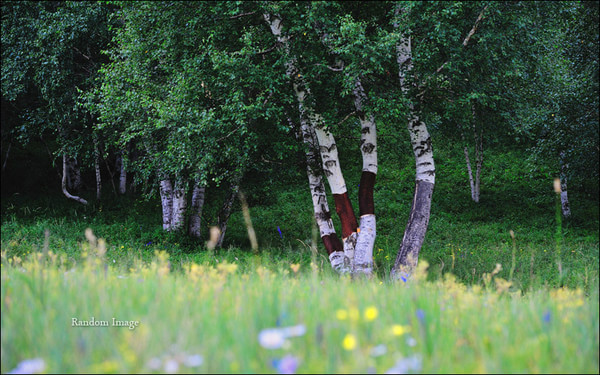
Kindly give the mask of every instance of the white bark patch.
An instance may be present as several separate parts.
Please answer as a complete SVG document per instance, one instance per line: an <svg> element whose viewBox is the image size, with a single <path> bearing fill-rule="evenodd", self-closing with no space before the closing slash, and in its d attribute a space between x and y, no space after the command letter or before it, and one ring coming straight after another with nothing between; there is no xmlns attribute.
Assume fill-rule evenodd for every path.
<svg viewBox="0 0 600 375"><path fill-rule="evenodd" d="M325 130L323 126L318 127L313 125L319 144L319 148L323 164L323 169L333 194L343 194L347 192L344 178L342 173L335 140L333 136L330 132ZM313 124L322 124L322 119L319 115L315 114L312 119Z"/></svg>
<svg viewBox="0 0 600 375"><path fill-rule="evenodd" d="M414 113L408 125L408 126L416 164L416 181L423 181L435 184L435 166L434 162L430 136L426 126Z"/></svg>
<svg viewBox="0 0 600 375"><path fill-rule="evenodd" d="M170 179L164 179L160 181L160 191L162 211L163 223L163 229L167 231L171 231L171 224L173 209L173 191L172 184Z"/></svg>
<svg viewBox="0 0 600 375"><path fill-rule="evenodd" d="M562 190L560 194L561 199L562 213L564 217L568 217L572 214L571 213L569 205L568 196L565 186L565 190Z"/></svg>
<svg viewBox="0 0 600 375"><path fill-rule="evenodd" d="M196 182L193 189L192 195L191 208L192 212L190 217L189 228L189 233L193 236L199 238L201 237L201 218L202 212L205 196L205 186L200 186L198 182Z"/></svg>
<svg viewBox="0 0 600 375"><path fill-rule="evenodd" d="M343 251L335 251L330 254L329 257L332 268L337 272L341 274L348 273L350 270L348 263L348 261Z"/></svg>
<svg viewBox="0 0 600 375"><path fill-rule="evenodd" d="M571 214L567 191L567 179L568 163L565 162L565 153L561 151L560 156L560 165L561 169L560 182L560 193L562 213L565 218L570 216Z"/></svg>
<svg viewBox="0 0 600 375"><path fill-rule="evenodd" d="M311 192L315 217L320 234L321 237L328 235L334 234L335 230L331 218L322 178L313 174L309 171L308 173L309 185Z"/></svg>
<svg viewBox="0 0 600 375"><path fill-rule="evenodd" d="M354 256L353 273L361 273L369 275L372 274L373 268L373 249L376 236L376 218L374 214L360 216L360 231L357 239Z"/></svg>
<svg viewBox="0 0 600 375"><path fill-rule="evenodd" d="M177 182L173 194L173 205L172 230L177 230L181 229L184 225L185 221L185 213L187 205L187 182Z"/></svg>
<svg viewBox="0 0 600 375"><path fill-rule="evenodd" d="M372 114L365 114L364 111L363 105L367 98L361 83L357 78L355 90L353 91L355 108L359 114L359 120L361 124L361 141L360 146L363 159L363 171L371 172L377 175L377 152L376 127L374 117Z"/></svg>
<svg viewBox="0 0 600 375"><path fill-rule="evenodd" d="M66 155L63 155L63 168L62 183L61 183L63 194L68 198L76 201L85 205L87 205L88 202L84 199L80 197L70 194L67 189L67 179L68 175L67 164L67 159Z"/></svg>
<svg viewBox="0 0 600 375"><path fill-rule="evenodd" d="M357 243L357 241L358 233L354 232L347 237L343 239L343 247L344 253L348 259L351 265L353 264L355 256L355 247Z"/></svg>

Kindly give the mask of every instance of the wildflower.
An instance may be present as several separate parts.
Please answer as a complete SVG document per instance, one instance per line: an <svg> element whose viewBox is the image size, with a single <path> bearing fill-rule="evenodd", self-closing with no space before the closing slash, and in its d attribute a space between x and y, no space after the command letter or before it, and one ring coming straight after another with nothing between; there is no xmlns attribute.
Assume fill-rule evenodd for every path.
<svg viewBox="0 0 600 375"><path fill-rule="evenodd" d="M287 355L280 359L276 359L272 361L272 366L276 369L279 374L295 374L299 363L299 360L295 357L291 355Z"/></svg>
<svg viewBox="0 0 600 375"><path fill-rule="evenodd" d="M9 372L9 374L23 374L40 373L44 371L46 367L45 361L41 358L36 358L34 359L30 359L22 361L18 364L16 368Z"/></svg>
<svg viewBox="0 0 600 375"><path fill-rule="evenodd" d="M342 309L338 309L336 312L336 318L339 320L344 320L348 318L348 313L346 310Z"/></svg>
<svg viewBox="0 0 600 375"><path fill-rule="evenodd" d="M357 342L355 336L351 334L347 334L344 338L342 344L343 348L348 351L355 349Z"/></svg>
<svg viewBox="0 0 600 375"><path fill-rule="evenodd" d="M411 327L409 326L397 325L397 324L392 326L392 334L396 336L401 336L411 331Z"/></svg>
<svg viewBox="0 0 600 375"><path fill-rule="evenodd" d="M291 337L300 336L304 335L306 332L306 328L303 324L294 326L278 328L270 328L262 330L259 334L258 338L260 345L267 349L277 349L283 347L285 343L287 338Z"/></svg>
<svg viewBox="0 0 600 375"><path fill-rule="evenodd" d="M370 356L375 357L381 356L387 353L387 347L383 344L379 344L371 349L370 354Z"/></svg>
<svg viewBox="0 0 600 375"><path fill-rule="evenodd" d="M174 359L168 359L164 364L164 371L167 373L174 373L178 371L179 369L179 363Z"/></svg>
<svg viewBox="0 0 600 375"><path fill-rule="evenodd" d="M294 273L297 273L300 267L300 264L291 264L290 267Z"/></svg>
<svg viewBox="0 0 600 375"><path fill-rule="evenodd" d="M417 309L416 314L417 317L421 323L424 323L425 316L425 312L421 309Z"/></svg>
<svg viewBox="0 0 600 375"><path fill-rule="evenodd" d="M285 338L280 330L272 329L268 329L260 332L258 337L260 345L267 349L277 349L283 346Z"/></svg>
<svg viewBox="0 0 600 375"><path fill-rule="evenodd" d="M414 355L409 357L398 360L393 367L386 371L386 374L405 374L409 372L417 372L421 371L422 367L422 359L420 355Z"/></svg>
<svg viewBox="0 0 600 375"><path fill-rule="evenodd" d="M281 239L283 239L282 232L279 226L277 226L277 229L279 233Z"/></svg>
<svg viewBox="0 0 600 375"><path fill-rule="evenodd" d="M147 367L152 370L159 370L162 364L162 361L158 358L154 357L150 359L147 364Z"/></svg>
<svg viewBox="0 0 600 375"><path fill-rule="evenodd" d="M198 354L194 354L196 355L190 355L185 357L183 363L186 367L197 367L203 364L203 357Z"/></svg>
<svg viewBox="0 0 600 375"><path fill-rule="evenodd" d="M411 347L412 347L416 346L417 342L416 341L412 336L408 336L406 339L406 344Z"/></svg>
<svg viewBox="0 0 600 375"><path fill-rule="evenodd" d="M372 306L366 309L364 313L364 317L366 321L371 321L377 318L378 314L378 311L376 307Z"/></svg>

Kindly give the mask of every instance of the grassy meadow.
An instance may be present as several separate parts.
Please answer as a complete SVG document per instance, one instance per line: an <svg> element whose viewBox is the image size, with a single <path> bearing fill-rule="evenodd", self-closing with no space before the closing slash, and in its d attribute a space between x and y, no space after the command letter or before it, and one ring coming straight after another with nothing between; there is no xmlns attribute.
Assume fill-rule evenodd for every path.
<svg viewBox="0 0 600 375"><path fill-rule="evenodd" d="M389 275L410 208L414 175L411 162L381 166L375 193L378 233L374 251L376 274L372 280L353 280L333 274L316 233L305 176L284 176L260 189L250 183L245 189L260 247L255 254L250 249L243 218L239 209L231 217L224 248L208 251L203 241L161 231L158 199L146 200L134 196L112 197L109 191L101 202L91 200L89 207L70 202L58 194L4 194L2 199L1 258L1 372L121 373L125 372L276 373L505 373L599 373L598 251L598 203L594 193L583 189L570 191L573 219L563 220L556 216L557 202L550 173L542 168L522 174L525 167L518 155L507 153L489 154L484 169L481 203L471 203L464 168L459 158L440 150L430 225L420 257L420 271L407 283L390 282ZM222 200L222 192L209 190L203 218L206 233ZM359 172L347 174L350 197L356 197ZM77 326L92 319L98 326Z"/></svg>

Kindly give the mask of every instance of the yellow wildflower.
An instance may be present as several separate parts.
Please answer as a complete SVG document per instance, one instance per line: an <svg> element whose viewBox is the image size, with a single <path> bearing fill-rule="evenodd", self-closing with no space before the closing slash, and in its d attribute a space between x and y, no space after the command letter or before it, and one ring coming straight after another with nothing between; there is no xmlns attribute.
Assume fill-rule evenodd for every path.
<svg viewBox="0 0 600 375"><path fill-rule="evenodd" d="M338 309L336 312L336 316L338 320L343 320L347 319L348 315L348 312L344 309Z"/></svg>
<svg viewBox="0 0 600 375"><path fill-rule="evenodd" d="M392 331L393 335L397 336L401 336L411 331L411 327L407 325L408 326L405 326L396 324L392 326Z"/></svg>
<svg viewBox="0 0 600 375"><path fill-rule="evenodd" d="M364 317L366 321L371 321L377 318L378 314L378 311L376 307L372 306L370 307L368 307L364 312Z"/></svg>
<svg viewBox="0 0 600 375"><path fill-rule="evenodd" d="M355 349L357 344L357 342L355 336L351 334L347 334L344 339L342 343L342 345L344 349L349 351Z"/></svg>

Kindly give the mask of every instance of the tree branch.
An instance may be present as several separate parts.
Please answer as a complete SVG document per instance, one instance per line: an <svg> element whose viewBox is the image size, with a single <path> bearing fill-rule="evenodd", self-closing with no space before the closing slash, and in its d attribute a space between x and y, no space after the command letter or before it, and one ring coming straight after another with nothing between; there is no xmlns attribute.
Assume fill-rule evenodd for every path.
<svg viewBox="0 0 600 375"><path fill-rule="evenodd" d="M487 4L482 10L479 15L472 28L465 39L464 40L462 44L465 48L467 46L471 38L476 31L479 24L483 18L483 15L486 9L488 8L489 4Z"/></svg>
<svg viewBox="0 0 600 375"><path fill-rule="evenodd" d="M484 16L483 17L485 10L489 7L488 3L481 11L473 26L465 38L462 43L463 47L466 47L477 30L479 23L483 20ZM440 72L447 65L449 61L445 61L436 71L436 74Z"/></svg>
<svg viewBox="0 0 600 375"><path fill-rule="evenodd" d="M251 11L253 12L249 12L238 14L239 15L230 16L229 19L235 19L250 15L252 15L256 13L256 11Z"/></svg>

